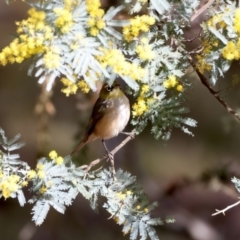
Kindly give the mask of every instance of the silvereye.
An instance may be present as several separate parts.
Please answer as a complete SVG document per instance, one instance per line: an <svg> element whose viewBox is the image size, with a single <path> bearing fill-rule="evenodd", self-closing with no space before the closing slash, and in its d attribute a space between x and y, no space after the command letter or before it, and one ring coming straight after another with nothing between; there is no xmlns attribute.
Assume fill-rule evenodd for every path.
<svg viewBox="0 0 240 240"><path fill-rule="evenodd" d="M91 116L87 125L85 134L82 140L76 147L71 154L71 155L79 150L87 143L95 140L101 137L104 147L108 153L104 140L112 138L116 136L123 131L129 120L130 116L130 108L129 101L121 89L119 84L115 81L111 86L106 83L102 86L99 97L94 105L93 110Z"/></svg>

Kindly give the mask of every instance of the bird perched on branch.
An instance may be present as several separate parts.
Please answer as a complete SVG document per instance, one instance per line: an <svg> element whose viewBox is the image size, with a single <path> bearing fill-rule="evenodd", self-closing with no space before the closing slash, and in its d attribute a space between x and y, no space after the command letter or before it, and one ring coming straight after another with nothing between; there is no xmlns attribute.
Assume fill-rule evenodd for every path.
<svg viewBox="0 0 240 240"><path fill-rule="evenodd" d="M112 138L116 136L123 131L127 124L129 120L130 116L130 109L129 100L121 89L119 84L115 81L111 86L106 83L102 86L99 97L94 105L92 113L86 128L85 134L82 140L76 147L72 152L71 155L78 151L87 143L95 140L99 138L101 139L105 149L109 155L109 153L105 144L104 140Z"/></svg>

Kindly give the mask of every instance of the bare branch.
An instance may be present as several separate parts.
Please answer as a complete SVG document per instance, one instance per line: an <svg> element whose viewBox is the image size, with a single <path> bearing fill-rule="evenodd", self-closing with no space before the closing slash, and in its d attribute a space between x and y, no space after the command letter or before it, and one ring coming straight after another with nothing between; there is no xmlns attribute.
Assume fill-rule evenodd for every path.
<svg viewBox="0 0 240 240"><path fill-rule="evenodd" d="M135 133L135 130L133 130L129 133L131 134L125 139L116 147L109 153L110 154L113 156L123 147L131 140L132 140ZM91 169L93 167L98 164L102 161L108 158L108 154L105 154L107 155L105 155L100 158L93 160L88 166L84 165L84 167L86 167L85 174L85 175L84 179L85 178L87 174ZM111 164L113 164L111 158L110 161L111 159ZM83 167L78 167L81 168Z"/></svg>
<svg viewBox="0 0 240 240"><path fill-rule="evenodd" d="M209 7L213 4L214 0L209 0L208 2L199 9L197 11L191 18L190 21L192 22L199 16Z"/></svg>
<svg viewBox="0 0 240 240"><path fill-rule="evenodd" d="M217 210L216 208L216 212L211 215L213 216L217 215L221 213L224 215L225 215L225 212L230 209L240 204L240 201L237 202L221 210Z"/></svg>
<svg viewBox="0 0 240 240"><path fill-rule="evenodd" d="M240 121L240 115L229 106L224 100L219 97L219 92L217 92L213 89L211 87L209 84L207 79L197 68L191 57L189 55L189 60L192 66L195 70L199 78L202 83L216 99L222 106L238 120Z"/></svg>

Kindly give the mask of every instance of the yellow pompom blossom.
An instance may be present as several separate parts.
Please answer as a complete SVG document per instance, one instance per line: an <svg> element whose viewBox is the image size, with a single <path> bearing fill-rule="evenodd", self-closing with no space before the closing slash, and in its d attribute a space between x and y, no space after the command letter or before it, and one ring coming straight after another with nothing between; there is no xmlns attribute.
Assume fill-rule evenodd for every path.
<svg viewBox="0 0 240 240"><path fill-rule="evenodd" d="M163 82L163 86L168 89L171 88L175 87L175 86L178 82L176 78L176 76L172 75L170 75L167 80L166 80Z"/></svg>
<svg viewBox="0 0 240 240"><path fill-rule="evenodd" d="M133 192L129 190L127 191L126 192L127 195L132 195L133 193Z"/></svg>
<svg viewBox="0 0 240 240"><path fill-rule="evenodd" d="M145 113L148 109L147 103L144 98L140 97L138 97L137 102L133 104L133 108L132 106L133 110L132 113L133 117L141 116L141 115Z"/></svg>
<svg viewBox="0 0 240 240"><path fill-rule="evenodd" d="M44 186L42 186L39 190L40 193L43 194L46 192L47 192L47 188Z"/></svg>
<svg viewBox="0 0 240 240"><path fill-rule="evenodd" d="M206 62L204 56L201 54L199 54L196 56L197 60L198 60L196 65L198 70L202 73L204 73L205 70L209 71L213 68L212 67L209 63Z"/></svg>
<svg viewBox="0 0 240 240"><path fill-rule="evenodd" d="M90 87L89 86L84 80L80 80L77 85L83 93L88 93L90 91Z"/></svg>
<svg viewBox="0 0 240 240"><path fill-rule="evenodd" d="M224 13L219 13L221 14L218 14L212 17L207 21L207 25L210 27L217 28L222 28L222 29L227 27L227 25L224 21L223 19Z"/></svg>
<svg viewBox="0 0 240 240"><path fill-rule="evenodd" d="M37 165L37 169L39 170L43 170L44 169L44 165L40 163L38 164Z"/></svg>
<svg viewBox="0 0 240 240"><path fill-rule="evenodd" d="M59 165L63 164L64 160L63 157L59 156L58 155L56 151L54 150L50 152L49 155L50 159L54 160L57 165Z"/></svg>
<svg viewBox="0 0 240 240"><path fill-rule="evenodd" d="M38 163L37 166L37 176L41 179L43 179L45 176L44 165L40 163Z"/></svg>
<svg viewBox="0 0 240 240"><path fill-rule="evenodd" d="M71 94L76 94L78 88L77 84L73 82L66 78L61 78L61 81L65 87L65 89L64 87L61 91L68 97Z"/></svg>
<svg viewBox="0 0 240 240"><path fill-rule="evenodd" d="M234 20L234 29L236 33L240 34L240 8L237 8L235 13Z"/></svg>
<svg viewBox="0 0 240 240"><path fill-rule="evenodd" d="M22 187L24 187L28 185L28 181L23 181L21 184Z"/></svg>
<svg viewBox="0 0 240 240"><path fill-rule="evenodd" d="M179 85L177 85L176 89L178 90L176 91L182 92L183 91L183 87L180 83Z"/></svg>
<svg viewBox="0 0 240 240"><path fill-rule="evenodd" d="M34 170L29 170L27 173L28 180L29 179L33 179L36 175L36 171Z"/></svg>
<svg viewBox="0 0 240 240"><path fill-rule="evenodd" d="M139 97L137 99L136 103L134 103L132 107L133 109L132 114L133 118L139 116L140 116L145 113L148 109L148 100L145 95L150 89L149 85L145 84L143 85L142 85Z"/></svg>
<svg viewBox="0 0 240 240"><path fill-rule="evenodd" d="M45 171L43 170L39 170L37 173L38 177L41 179L43 179L45 176Z"/></svg>
<svg viewBox="0 0 240 240"><path fill-rule="evenodd" d="M141 32L146 32L150 29L148 28L154 24L155 24L155 18L147 15L144 15L140 16L136 16L135 18L131 19L130 20L130 25L123 28L123 31L124 39L129 42L133 40L136 36L137 38Z"/></svg>
<svg viewBox="0 0 240 240"><path fill-rule="evenodd" d="M0 177L0 189L2 192L3 197L6 199L10 197L12 193L14 193L18 191L19 187L18 182L19 184L20 179L21 178L17 175L4 176L4 174L3 174L1 179Z"/></svg>
<svg viewBox="0 0 240 240"><path fill-rule="evenodd" d="M154 59L155 55L154 51L152 51L152 49L150 45L148 44L141 44L143 45L138 45L136 48L136 52L142 60L150 60Z"/></svg>
<svg viewBox="0 0 240 240"><path fill-rule="evenodd" d="M206 62L205 58L215 50L218 50L219 48L219 44L220 44L218 39L213 38L209 38L204 40L203 39L202 45L203 49L201 53L197 55L196 56L197 60L197 64L196 65L198 70L202 73L204 73L204 71L209 71L213 68L212 67L208 62Z"/></svg>
<svg viewBox="0 0 240 240"><path fill-rule="evenodd" d="M116 192L116 197L120 200L124 200L126 198L126 194L122 193L123 192L118 192L117 194Z"/></svg>
<svg viewBox="0 0 240 240"><path fill-rule="evenodd" d="M141 91L141 95L142 95L148 92L150 89L149 85L145 84L143 86L142 84Z"/></svg>
<svg viewBox="0 0 240 240"><path fill-rule="evenodd" d="M15 183L19 182L20 178L18 175L10 175L8 179L9 182L11 183Z"/></svg>
<svg viewBox="0 0 240 240"><path fill-rule="evenodd" d="M100 0L86 0L86 4L87 8L86 8L90 16L90 17L87 22L87 23L90 28L90 34L93 36L97 36L101 29L103 29L106 25L106 24L102 18L104 14L104 10L100 8L101 4Z"/></svg>
<svg viewBox="0 0 240 240"><path fill-rule="evenodd" d="M62 165L64 161L63 157L59 156L55 159L56 164L58 165Z"/></svg>
<svg viewBox="0 0 240 240"><path fill-rule="evenodd" d="M45 55L44 53L43 60L46 68L51 69L53 69L59 67L61 58L59 54L54 52L48 51Z"/></svg>
<svg viewBox="0 0 240 240"><path fill-rule="evenodd" d="M58 156L57 152L54 150L49 153L49 158L53 160L54 159Z"/></svg>
<svg viewBox="0 0 240 240"><path fill-rule="evenodd" d="M65 88L64 87L61 91L68 97L71 94L76 94L76 93L79 88L82 92L87 93L90 91L90 87L89 86L84 80L80 80L78 83L74 83L68 79L66 78L62 78L61 81L63 84Z"/></svg>
<svg viewBox="0 0 240 240"><path fill-rule="evenodd" d="M225 59L230 60L239 60L240 58L240 38L237 43L236 45L233 41L229 41L226 46L222 49L222 55Z"/></svg>
<svg viewBox="0 0 240 240"><path fill-rule="evenodd" d="M51 27L47 23L45 20L46 16L45 12L36 10L35 8L31 8L28 12L29 17L25 20L16 23L17 27L17 33L19 34L18 38L12 41L9 46L4 48L0 54L0 64L5 65L8 63L20 63L36 54L43 53L47 51L47 49L44 43L47 40L51 40L53 36L53 32Z"/></svg>
<svg viewBox="0 0 240 240"><path fill-rule="evenodd" d="M169 78L167 79L163 82L163 86L167 89L174 88L176 88L177 91L182 92L183 90L183 86L180 84L179 83L175 75L171 75L167 77Z"/></svg>
<svg viewBox="0 0 240 240"><path fill-rule="evenodd" d="M55 25L60 29L62 33L66 33L69 32L74 23L72 14L70 10L65 8L56 8L52 10L56 13L57 17L58 16L55 22Z"/></svg>
<svg viewBox="0 0 240 240"><path fill-rule="evenodd" d="M101 64L104 68L111 67L112 67L114 72L120 75L127 76L134 80L140 80L145 74L145 70L143 69L139 66L137 64L128 62L125 58L121 51L117 49L107 49L101 48L102 55L97 56L97 59Z"/></svg>

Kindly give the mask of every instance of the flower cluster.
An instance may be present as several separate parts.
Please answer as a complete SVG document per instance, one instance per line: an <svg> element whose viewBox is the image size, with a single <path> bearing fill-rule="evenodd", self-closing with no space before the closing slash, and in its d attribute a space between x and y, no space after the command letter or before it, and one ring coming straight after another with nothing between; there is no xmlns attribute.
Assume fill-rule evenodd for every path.
<svg viewBox="0 0 240 240"><path fill-rule="evenodd" d="M141 32L145 32L149 31L150 25L151 27L154 23L155 25L155 18L152 17L147 15L143 15L141 16L137 16L134 18L130 20L130 25L127 26L123 28L123 31L124 39L128 42L132 41L134 38L138 37Z"/></svg>
<svg viewBox="0 0 240 240"><path fill-rule="evenodd" d="M240 58L240 38L237 43L232 42L234 41L229 41L226 46L222 49L222 55L225 59L230 60L239 60Z"/></svg>
<svg viewBox="0 0 240 240"><path fill-rule="evenodd" d="M37 165L37 176L40 178L38 179L42 179L46 176L45 175L44 165L40 163L38 164Z"/></svg>
<svg viewBox="0 0 240 240"><path fill-rule="evenodd" d="M210 54L213 51L219 47L219 40L215 38L210 38L206 40L205 40L202 42L203 50L201 53L196 56L197 60L198 60L196 65L197 65L198 70L202 73L204 73L205 69L206 71L210 71L212 68L212 66L205 60L206 56Z"/></svg>
<svg viewBox="0 0 240 240"><path fill-rule="evenodd" d="M146 94L147 93L148 93L150 89L149 85L145 84L143 85L142 85L140 93L138 98L137 99L136 103L134 103L132 107L133 109L132 114L133 118L138 117L144 114L148 109L148 101L152 100L151 99L147 99Z"/></svg>
<svg viewBox="0 0 240 240"><path fill-rule="evenodd" d="M236 33L240 34L240 8L238 8L237 10L236 8L234 19L234 29Z"/></svg>
<svg viewBox="0 0 240 240"><path fill-rule="evenodd" d="M115 73L116 73L123 76L127 76L134 80L139 80L143 78L145 74L145 70L143 69L138 65L137 64L128 62L121 51L117 49L108 49L102 48L100 49L103 54L104 55L99 55L97 58L98 60L104 68L111 67Z"/></svg>
<svg viewBox="0 0 240 240"><path fill-rule="evenodd" d="M102 17L103 17L104 13L104 10L100 8L101 4L102 3L98 0L86 0L86 4L88 13L89 13L90 17L87 22L89 27L90 27L90 34L93 36L97 36L100 30L104 28L106 25Z"/></svg>
<svg viewBox="0 0 240 240"><path fill-rule="evenodd" d="M8 63L13 63L15 62L20 63L24 60L33 56L34 55L45 52L48 48L45 46L44 42L52 39L53 35L52 29L47 24L45 20L46 16L44 11L38 11L32 7L28 12L29 18L20 22L16 22L17 28L17 32L19 35L17 39L13 40L11 44L3 49L0 55L0 64L5 65Z"/></svg>
<svg viewBox="0 0 240 240"><path fill-rule="evenodd" d="M53 152L52 150L49 154L49 158L53 160L54 160L57 165L62 165L64 161L63 157L59 156L58 156L57 152L53 150Z"/></svg>
<svg viewBox="0 0 240 240"><path fill-rule="evenodd" d="M224 58L231 61L232 60L239 60L240 58L240 40L239 36L240 32L240 8L236 9L234 18L233 22L233 26L236 33L238 35L236 40L228 41L226 45L222 50L222 54L223 58ZM236 41L237 39L237 43Z"/></svg>
<svg viewBox="0 0 240 240"><path fill-rule="evenodd" d="M65 7L63 8L56 8L52 10L56 13L57 17L56 22L55 20L55 25L59 28L62 33L65 33L69 32L74 23L73 21L73 17L71 12L68 6L70 5L65 5Z"/></svg>
<svg viewBox="0 0 240 240"><path fill-rule="evenodd" d="M27 172L27 176L29 180L32 180L37 177L40 179L42 179L46 176L45 175L44 165L40 163L38 164L37 165L36 170L30 170Z"/></svg>
<svg viewBox="0 0 240 240"><path fill-rule="evenodd" d="M58 52L58 49L56 49L52 48L51 50L45 53L43 57L43 61L45 65L46 68L49 69L53 69L57 68L60 64L61 58Z"/></svg>
<svg viewBox="0 0 240 240"><path fill-rule="evenodd" d="M148 44L148 39L146 38L142 38L141 40L141 44L139 45L137 45L136 49L136 53L139 55L140 59L145 60L143 61L154 59L155 55L154 51L152 51L152 49L151 45Z"/></svg>
<svg viewBox="0 0 240 240"><path fill-rule="evenodd" d="M177 91L182 92L183 90L183 86L180 84L179 84L178 80L177 80L175 75L171 75L167 77L169 78L167 79L163 82L163 86L167 89L174 88L176 88Z"/></svg>
<svg viewBox="0 0 240 240"><path fill-rule="evenodd" d="M11 195L12 194L17 192L19 188L20 177L19 176L14 174L7 176L4 173L0 172L0 189L2 192L2 196L6 199L10 197Z"/></svg>
<svg viewBox="0 0 240 240"><path fill-rule="evenodd" d="M78 83L74 83L68 79L66 78L62 78L61 81L65 87L61 90L67 97L71 94L76 94L76 93L79 88L82 92L87 93L90 91L90 87L89 86L84 80L80 80Z"/></svg>
<svg viewBox="0 0 240 240"><path fill-rule="evenodd" d="M217 28L222 28L222 29L227 27L227 25L223 19L224 13L219 13L212 17L207 21L207 25L210 27Z"/></svg>

